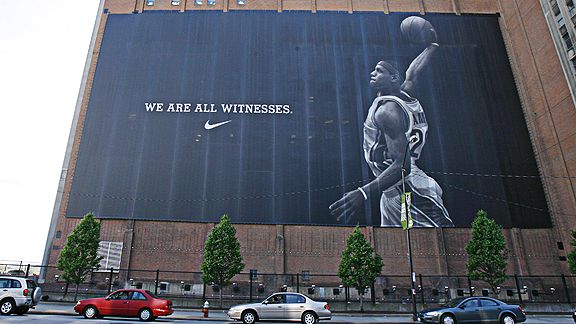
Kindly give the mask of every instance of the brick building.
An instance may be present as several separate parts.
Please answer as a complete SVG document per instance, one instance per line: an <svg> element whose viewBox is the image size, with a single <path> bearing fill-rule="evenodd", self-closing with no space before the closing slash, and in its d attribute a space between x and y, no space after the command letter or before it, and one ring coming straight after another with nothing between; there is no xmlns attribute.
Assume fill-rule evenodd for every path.
<svg viewBox="0 0 576 324"><path fill-rule="evenodd" d="M544 12L571 15L568 5L573 1L558 0L561 10L551 12L554 0L265 0L234 1L230 0L202 1L186 0L102 0L88 57L65 160L43 261L43 265L54 265L67 237L82 216L69 217L67 210L74 179L81 176L76 173L81 143L91 140L83 137L96 73L101 61L102 47L108 36L108 22L114 17L129 17L158 12L167 17L209 11L224 15L240 12L264 11L288 16L293 11L317 14L328 12L343 12L352 16L358 13L376 13L382 16L411 13L425 17L443 13L447 18L473 15L496 16L508 57L541 180L552 226L533 228L507 226L504 231L512 256L509 265L509 273L532 275L569 273L565 257L570 248L570 231L576 227L576 185L573 178L576 174L576 109L570 85L575 82L568 51L564 35L572 36L574 29L569 16L565 20L571 34L548 23ZM272 224L239 223L235 225L247 270L256 268L259 273L298 273L303 272L332 274L336 272L346 239L353 228L349 226L286 224L278 223ZM122 269L155 269L199 272L205 238L215 223L208 221L171 221L158 219L140 219L137 215L131 219L103 218L101 229L101 240L116 248L119 254L109 262L117 262ZM450 275L465 274L466 253L465 246L470 237L470 228L464 226L452 228L416 228L411 231L415 272L427 274ZM407 245L405 233L397 228L366 226L362 230L383 259L385 274L408 274ZM143 59L141 65L154 64Z"/></svg>

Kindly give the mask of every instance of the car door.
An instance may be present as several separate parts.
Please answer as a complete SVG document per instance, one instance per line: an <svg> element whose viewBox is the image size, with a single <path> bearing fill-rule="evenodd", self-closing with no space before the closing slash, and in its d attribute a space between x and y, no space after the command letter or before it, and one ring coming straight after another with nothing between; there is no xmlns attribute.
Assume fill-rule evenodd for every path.
<svg viewBox="0 0 576 324"><path fill-rule="evenodd" d="M480 316L482 321L488 323L499 323L499 316L502 309L501 305L497 302L493 300L486 298L480 298Z"/></svg>
<svg viewBox="0 0 576 324"><path fill-rule="evenodd" d="M264 301L260 309L259 315L260 319L265 320L279 320L284 318L285 297L284 294L274 294Z"/></svg>
<svg viewBox="0 0 576 324"><path fill-rule="evenodd" d="M8 288L10 287L10 283L9 279L0 278L0 299L2 299L7 296L8 296L9 292Z"/></svg>
<svg viewBox="0 0 576 324"><path fill-rule="evenodd" d="M129 291L119 291L114 294L110 296L110 297L107 301L110 311L109 315L116 316L129 316Z"/></svg>
<svg viewBox="0 0 576 324"><path fill-rule="evenodd" d="M285 315L286 320L300 320L305 309L306 305L306 300L303 296L295 294L286 294Z"/></svg>
<svg viewBox="0 0 576 324"><path fill-rule="evenodd" d="M479 323L481 319L479 310L480 310L478 298L472 298L465 299L458 307L460 312L455 313L457 322L460 323Z"/></svg>
<svg viewBox="0 0 576 324"><path fill-rule="evenodd" d="M24 298L23 291L25 287L22 287L22 285L20 281L15 279L9 279L10 281L10 288L8 288L9 292L9 294L15 298L19 298L20 299L20 303L22 302L22 298Z"/></svg>
<svg viewBox="0 0 576 324"><path fill-rule="evenodd" d="M137 316L140 310L148 306L148 301L145 295L142 293L138 291L134 291L130 293L130 297L128 311L128 316Z"/></svg>
<svg viewBox="0 0 576 324"><path fill-rule="evenodd" d="M20 285L18 281L13 279L7 278L4 278L0 279L0 297L4 298L5 297L14 297L18 296L17 293L19 289L16 288L20 287ZM22 295L21 291L19 295Z"/></svg>

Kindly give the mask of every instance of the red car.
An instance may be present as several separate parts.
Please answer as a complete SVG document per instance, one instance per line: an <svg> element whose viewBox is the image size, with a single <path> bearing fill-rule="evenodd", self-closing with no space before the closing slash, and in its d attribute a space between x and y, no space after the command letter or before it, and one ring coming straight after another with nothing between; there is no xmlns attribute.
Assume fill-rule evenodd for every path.
<svg viewBox="0 0 576 324"><path fill-rule="evenodd" d="M103 298L96 298L81 300L75 305L74 310L78 313L89 319L100 318L104 316L137 317L143 321L150 321L154 320L159 316L167 316L173 314L172 301L157 298L150 292L146 290L123 289L114 292Z"/></svg>

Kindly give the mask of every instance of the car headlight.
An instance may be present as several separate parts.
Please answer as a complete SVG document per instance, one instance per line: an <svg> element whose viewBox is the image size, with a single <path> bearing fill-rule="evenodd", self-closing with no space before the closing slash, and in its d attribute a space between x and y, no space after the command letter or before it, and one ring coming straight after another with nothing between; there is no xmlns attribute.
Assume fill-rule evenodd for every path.
<svg viewBox="0 0 576 324"><path fill-rule="evenodd" d="M431 316L432 317L437 316L440 314L436 311L430 311L432 312L428 312L423 315L427 316Z"/></svg>
<svg viewBox="0 0 576 324"><path fill-rule="evenodd" d="M80 305L81 303L79 300L76 304L76 305Z"/></svg>

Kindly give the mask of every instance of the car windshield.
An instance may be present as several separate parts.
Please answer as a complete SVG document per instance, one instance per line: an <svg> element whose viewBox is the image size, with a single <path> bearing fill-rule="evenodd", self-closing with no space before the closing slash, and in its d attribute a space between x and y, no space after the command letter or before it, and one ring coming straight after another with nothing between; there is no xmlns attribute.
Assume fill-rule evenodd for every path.
<svg viewBox="0 0 576 324"><path fill-rule="evenodd" d="M153 298L158 298L156 295L151 292L147 290L145 292L150 296Z"/></svg>
<svg viewBox="0 0 576 324"><path fill-rule="evenodd" d="M447 307L451 307L449 308L455 307L465 299L466 298L456 298L449 301L449 302L444 305Z"/></svg>

